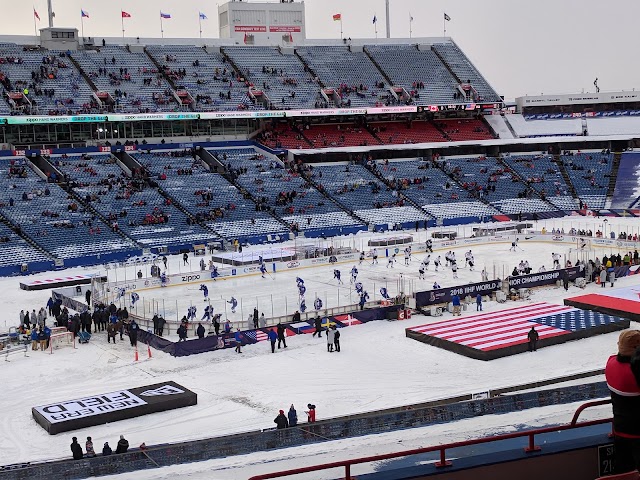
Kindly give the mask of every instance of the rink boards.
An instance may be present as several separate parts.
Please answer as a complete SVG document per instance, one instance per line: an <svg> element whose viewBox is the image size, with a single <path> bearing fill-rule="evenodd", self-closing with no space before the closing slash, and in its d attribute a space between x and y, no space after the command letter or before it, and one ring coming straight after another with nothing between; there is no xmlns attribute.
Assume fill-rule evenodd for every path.
<svg viewBox="0 0 640 480"><path fill-rule="evenodd" d="M629 320L623 318L588 310L583 310L563 305L557 305L541 302L498 311L465 316L406 329L406 336L415 340L475 359L490 360L522 353L528 350L528 333L533 326L539 335L537 347L542 348L596 335L629 328Z"/></svg>

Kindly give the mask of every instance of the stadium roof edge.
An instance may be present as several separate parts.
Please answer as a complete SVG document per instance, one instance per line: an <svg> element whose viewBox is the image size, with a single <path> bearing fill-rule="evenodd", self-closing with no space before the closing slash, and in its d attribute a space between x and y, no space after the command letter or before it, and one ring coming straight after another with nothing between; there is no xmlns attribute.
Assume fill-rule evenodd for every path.
<svg viewBox="0 0 640 480"><path fill-rule="evenodd" d="M227 47L232 46L247 46L233 39L211 38L170 38L148 37L114 37L92 36L87 38L91 38L98 47L104 38L107 45L117 45L121 46L138 44L143 45L166 45L215 46ZM409 45L420 44L452 43L451 37L416 37L412 38L393 38L389 39L383 38L358 38L352 39L346 44L359 45L392 45L405 44ZM0 44L7 43L27 46L40 45L40 38L33 35L0 35ZM306 39L301 42L296 42L293 47L304 46L345 46L344 40L335 38L325 39ZM257 44L254 46L279 46L278 42L270 44Z"/></svg>
<svg viewBox="0 0 640 480"><path fill-rule="evenodd" d="M321 152L324 154L335 153L367 153L373 151L387 151L389 150L398 151L410 149L436 149L440 150L452 147L464 147L475 146L482 147L495 146L535 144L548 143L556 143L560 142L564 144L571 143L625 141L631 140L637 138L637 135L612 135L608 136L587 137L581 136L549 136L518 138L448 142L443 142L425 143L364 146L315 149L288 149L289 152L295 155L302 155Z"/></svg>

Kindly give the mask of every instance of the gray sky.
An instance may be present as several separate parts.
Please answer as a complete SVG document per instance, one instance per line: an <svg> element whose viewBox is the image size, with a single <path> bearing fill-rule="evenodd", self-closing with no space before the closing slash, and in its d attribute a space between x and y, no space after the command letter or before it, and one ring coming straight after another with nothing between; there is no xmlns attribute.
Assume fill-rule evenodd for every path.
<svg viewBox="0 0 640 480"><path fill-rule="evenodd" d="M602 91L629 90L640 86L640 65L635 56L638 43L636 22L640 15L640 0L613 0L606 2L591 0L425 0L391 0L391 37L409 37L409 12L414 16L413 36L442 36L444 11L453 19L447 23L447 34L455 40L499 93L510 99L526 94L531 95L593 91L593 81L597 76ZM202 10L209 18L203 24L203 36L218 38L217 3L213 0L53 0L57 26L80 26L80 8L88 11L91 17L85 20L85 36L121 36L120 9L133 15L126 22L127 36L160 37L159 10L170 13L173 18L164 22L165 37L198 37L198 12ZM379 35L384 36L385 0L306 0L307 38L339 38L339 24L331 20L334 13L342 13L344 34L353 38L374 37L373 14L377 14ZM3 0L3 34L34 34L32 2L18 2ZM46 26L46 0L32 0L42 20L39 26Z"/></svg>

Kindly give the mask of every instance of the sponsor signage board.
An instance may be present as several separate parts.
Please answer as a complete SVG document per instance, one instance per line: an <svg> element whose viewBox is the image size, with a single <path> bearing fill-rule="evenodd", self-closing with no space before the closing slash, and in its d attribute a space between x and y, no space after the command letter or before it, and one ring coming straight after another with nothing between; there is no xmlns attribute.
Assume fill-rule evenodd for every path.
<svg viewBox="0 0 640 480"><path fill-rule="evenodd" d="M143 415L190 406L197 404L197 394L174 382L170 381L156 384L94 395L33 407L32 414L37 423L41 425L49 434L53 435L64 432L136 417Z"/></svg>

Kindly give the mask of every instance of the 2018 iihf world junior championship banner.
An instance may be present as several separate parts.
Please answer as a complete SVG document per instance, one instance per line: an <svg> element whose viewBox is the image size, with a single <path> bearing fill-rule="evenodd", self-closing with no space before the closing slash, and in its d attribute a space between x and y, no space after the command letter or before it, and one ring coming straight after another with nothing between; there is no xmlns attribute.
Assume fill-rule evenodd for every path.
<svg viewBox="0 0 640 480"><path fill-rule="evenodd" d="M34 418L49 434L54 435L59 433L136 417L144 415L193 405L197 405L197 394L171 381L157 384L89 396L83 398L58 402L32 408L32 414Z"/></svg>

